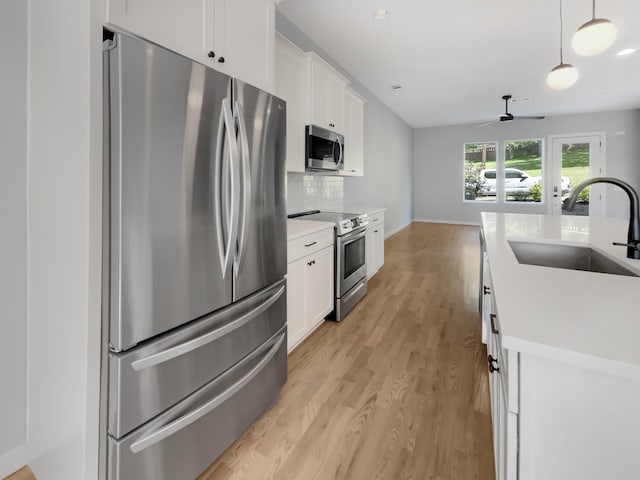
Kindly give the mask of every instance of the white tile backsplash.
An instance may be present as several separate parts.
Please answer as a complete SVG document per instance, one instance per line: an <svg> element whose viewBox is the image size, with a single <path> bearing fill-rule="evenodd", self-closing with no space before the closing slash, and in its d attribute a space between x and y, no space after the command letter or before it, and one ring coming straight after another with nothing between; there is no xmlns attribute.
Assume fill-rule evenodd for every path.
<svg viewBox="0 0 640 480"><path fill-rule="evenodd" d="M317 175L313 175L297 173L287 173L287 212L290 214L315 209L330 211L333 209L338 209L343 206L344 186L344 177Z"/></svg>

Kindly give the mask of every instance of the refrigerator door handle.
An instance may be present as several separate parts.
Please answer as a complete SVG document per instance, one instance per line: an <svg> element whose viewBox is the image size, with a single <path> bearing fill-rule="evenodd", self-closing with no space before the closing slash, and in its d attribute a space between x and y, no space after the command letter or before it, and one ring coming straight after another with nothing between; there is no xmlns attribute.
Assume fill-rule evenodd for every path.
<svg viewBox="0 0 640 480"><path fill-rule="evenodd" d="M241 218L238 236L237 251L234 265L236 276L244 258L244 254L247 225L247 221L250 214L251 190L251 162L246 124L242 108L238 102L235 102L235 114L238 120L239 132L239 139L241 147L241 157L242 197L242 207Z"/></svg>
<svg viewBox="0 0 640 480"><path fill-rule="evenodd" d="M261 360L246 374L242 378L227 389L206 403L185 415L133 443L130 448L133 453L138 453L148 448L185 428L198 420L219 406L234 395L258 375L264 367L275 355L283 343L286 337L284 332L278 340L269 350Z"/></svg>
<svg viewBox="0 0 640 480"><path fill-rule="evenodd" d="M239 194L239 173L236 160L238 155L237 145L230 133L236 133L233 124L233 117L228 99L224 98L222 103L217 136L215 175L214 196L214 211L218 242L219 255L223 279L227 276L232 263L232 254L236 242L238 226ZM225 139L227 140L229 151L229 157L228 162L222 154ZM227 183L230 190L228 198L225 194ZM223 238L224 226L227 231L227 239ZM223 221L223 213L226 213L227 225ZM221 205L221 197L224 198L224 205Z"/></svg>
<svg viewBox="0 0 640 480"><path fill-rule="evenodd" d="M284 283L279 289L259 305L233 321L223 326L196 338L157 353L148 356L135 361L131 365L134 371L139 371L163 363L195 350L218 339L243 326L268 309L281 297L285 290Z"/></svg>

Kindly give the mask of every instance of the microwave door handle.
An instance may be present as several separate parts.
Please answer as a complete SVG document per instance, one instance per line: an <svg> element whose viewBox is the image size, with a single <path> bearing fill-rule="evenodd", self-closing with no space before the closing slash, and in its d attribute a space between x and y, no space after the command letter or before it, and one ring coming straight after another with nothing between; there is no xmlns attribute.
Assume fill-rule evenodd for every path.
<svg viewBox="0 0 640 480"><path fill-rule="evenodd" d="M339 148L339 159L336 166L338 170L340 169L340 165L343 161L344 159L343 150L343 146L341 142L339 136L336 140L338 144Z"/></svg>

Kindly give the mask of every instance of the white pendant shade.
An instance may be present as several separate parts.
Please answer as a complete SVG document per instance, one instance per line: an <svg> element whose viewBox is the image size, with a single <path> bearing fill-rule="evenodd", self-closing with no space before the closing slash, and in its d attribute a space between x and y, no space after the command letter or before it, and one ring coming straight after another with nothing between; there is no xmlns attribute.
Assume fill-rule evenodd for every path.
<svg viewBox="0 0 640 480"><path fill-rule="evenodd" d="M561 63L552 69L552 70L547 77L547 82L550 87L556 90L563 90L572 86L577 80L578 76L578 72L576 68L569 64Z"/></svg>
<svg viewBox="0 0 640 480"><path fill-rule="evenodd" d="M589 56L598 54L604 51L612 45L617 35L617 28L612 22L606 19L594 19L582 25L574 35L572 41L572 45L575 51L580 55Z"/></svg>

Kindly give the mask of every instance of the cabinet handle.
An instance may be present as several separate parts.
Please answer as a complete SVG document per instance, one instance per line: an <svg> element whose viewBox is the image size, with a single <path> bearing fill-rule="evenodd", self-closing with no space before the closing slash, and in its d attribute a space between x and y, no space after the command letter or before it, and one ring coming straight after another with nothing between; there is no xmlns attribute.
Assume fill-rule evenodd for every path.
<svg viewBox="0 0 640 480"><path fill-rule="evenodd" d="M378 218L374 219L373 218L372 222L377 222L378 220ZM355 171L354 169L353 171Z"/></svg>
<svg viewBox="0 0 640 480"><path fill-rule="evenodd" d="M494 314L490 314L491 330L493 334L499 334L499 331L496 329L495 324L495 320L497 316Z"/></svg>
<svg viewBox="0 0 640 480"><path fill-rule="evenodd" d="M379 231L378 230L374 230L374 233L379 233Z"/></svg>
<svg viewBox="0 0 640 480"><path fill-rule="evenodd" d="M494 358L490 355L488 355L488 359L489 369L490 373L498 372L500 371L498 367L496 366L494 366L494 361L497 366L498 362L498 358Z"/></svg>
<svg viewBox="0 0 640 480"><path fill-rule="evenodd" d="M225 62L225 58L221 56L221 57L218 58L218 62L220 63L224 63Z"/></svg>
<svg viewBox="0 0 640 480"><path fill-rule="evenodd" d="M335 124L331 123L329 123L330 128L331 127L335 127Z"/></svg>
<svg viewBox="0 0 640 480"><path fill-rule="evenodd" d="M215 56L215 55L214 51L209 51L207 55L208 55L209 58L214 58Z"/></svg>
<svg viewBox="0 0 640 480"><path fill-rule="evenodd" d="M309 244L305 244L304 246L306 247L310 247L318 243L316 242L318 241L315 241Z"/></svg>
<svg viewBox="0 0 640 480"><path fill-rule="evenodd" d="M484 294L486 295L491 293L490 288L491 287L484 286Z"/></svg>
<svg viewBox="0 0 640 480"><path fill-rule="evenodd" d="M316 265L314 264L316 263L315 260L314 260L307 262L308 266Z"/></svg>

